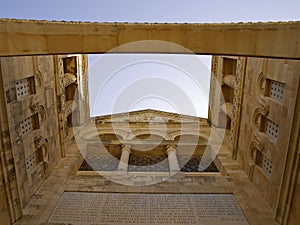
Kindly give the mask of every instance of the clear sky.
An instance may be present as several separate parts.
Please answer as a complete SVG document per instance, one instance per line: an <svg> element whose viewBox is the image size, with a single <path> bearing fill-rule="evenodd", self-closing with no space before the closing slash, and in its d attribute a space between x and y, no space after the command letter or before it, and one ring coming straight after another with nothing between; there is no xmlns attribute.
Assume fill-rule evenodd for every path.
<svg viewBox="0 0 300 225"><path fill-rule="evenodd" d="M299 16L300 0L253 0L249 1L243 0L177 0L147 0L149 1L141 0L80 0L13 0L5 1L1 0L0 17L11 18L45 19L50 20L96 21L141 22L214 22L275 21L299 20Z"/></svg>
<svg viewBox="0 0 300 225"><path fill-rule="evenodd" d="M250 1L236 0L160 0L104 0L46 0L14 0L6 1L2 0L0 10L0 18L8 18L71 21L125 22L156 22L201 23L279 21L298 21L300 17L300 0L254 0ZM131 61L121 68L116 68L124 58L114 58L94 56L90 56L90 87L95 89L90 90L92 115L107 114L130 110L146 108L153 108L203 117L207 116L208 93L209 89L210 57L201 58L193 57L193 60L177 55L177 61L173 59L159 58L146 59L142 57L135 62ZM107 59L115 63L115 70L103 76L103 64ZM198 68L197 72L186 69L189 65L188 61L198 61L191 67ZM101 76L108 79L95 79ZM127 105L121 104L125 102L129 103ZM192 107L187 103L192 102ZM166 92L161 92L162 88Z"/></svg>

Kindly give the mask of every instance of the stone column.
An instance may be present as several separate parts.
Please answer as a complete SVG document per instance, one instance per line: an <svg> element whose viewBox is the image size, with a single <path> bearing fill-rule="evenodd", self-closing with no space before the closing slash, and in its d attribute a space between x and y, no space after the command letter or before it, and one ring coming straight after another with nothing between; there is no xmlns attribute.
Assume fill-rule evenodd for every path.
<svg viewBox="0 0 300 225"><path fill-rule="evenodd" d="M176 173L180 171L180 170L176 154L176 147L172 145L168 145L166 148L168 156L169 167L170 173Z"/></svg>
<svg viewBox="0 0 300 225"><path fill-rule="evenodd" d="M118 167L118 172L122 172L127 173L129 159L130 153L130 146L126 145L123 145L122 148L122 152Z"/></svg>

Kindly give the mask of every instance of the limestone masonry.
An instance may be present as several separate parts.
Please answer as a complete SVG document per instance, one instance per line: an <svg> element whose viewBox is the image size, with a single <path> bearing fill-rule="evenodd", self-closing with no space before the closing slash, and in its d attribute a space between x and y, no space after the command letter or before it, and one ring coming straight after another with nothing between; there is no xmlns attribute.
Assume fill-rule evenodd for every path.
<svg viewBox="0 0 300 225"><path fill-rule="evenodd" d="M150 24L67 22L0 19L0 220L1 225L20 224L198 224L206 224L297 225L300 220L300 167L299 162L300 144L299 140L300 110L300 22L216 24ZM212 54L212 61L208 119L152 110L144 110L90 118L88 87L88 53L105 53L123 44L143 40L158 40L172 42L182 46L197 54ZM157 46L141 46L137 48L119 48L116 53L188 53Z"/></svg>

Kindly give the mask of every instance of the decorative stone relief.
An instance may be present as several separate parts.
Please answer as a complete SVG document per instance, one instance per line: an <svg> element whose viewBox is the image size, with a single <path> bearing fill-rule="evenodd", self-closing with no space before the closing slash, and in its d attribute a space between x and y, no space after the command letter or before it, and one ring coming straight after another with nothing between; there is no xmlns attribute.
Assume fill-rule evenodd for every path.
<svg viewBox="0 0 300 225"><path fill-rule="evenodd" d="M38 103L35 103L34 100L31 104L30 108L32 113L34 113L32 114L38 113L41 117L40 116L41 120L40 122L44 122L46 119L46 111L44 106Z"/></svg>
<svg viewBox="0 0 300 225"><path fill-rule="evenodd" d="M216 102L220 102L218 101L220 100L216 99L216 85L219 85L216 78L217 76L218 58L219 57L212 57L212 72L210 88L209 103L209 108L211 116L210 120L212 121L216 120L216 106L215 108Z"/></svg>
<svg viewBox="0 0 300 225"><path fill-rule="evenodd" d="M257 108L254 110L252 122L253 122L253 126L257 134L260 131L262 116L266 116L269 112L269 105L262 105L261 107Z"/></svg>
<svg viewBox="0 0 300 225"><path fill-rule="evenodd" d="M259 135L258 133L260 129L261 125L261 117L263 116L267 116L269 112L269 104L267 100L264 95L266 78L265 77L263 73L260 73L256 81L256 89L255 89L259 106L254 110L252 121L254 129L255 127L255 132L258 136Z"/></svg>
<svg viewBox="0 0 300 225"><path fill-rule="evenodd" d="M253 174L256 161L257 155L257 151L263 152L265 147L263 143L260 141L258 136L255 136L255 140L250 143L249 148L250 157L249 164L249 177L252 181L253 177Z"/></svg>
<svg viewBox="0 0 300 225"><path fill-rule="evenodd" d="M43 135L39 135L35 137L34 142L36 148L39 148L47 143L47 139L42 136Z"/></svg>
<svg viewBox="0 0 300 225"><path fill-rule="evenodd" d="M35 73L34 78L35 76L35 80L36 90L38 90L39 89L42 93L44 89L44 80L42 74L38 69Z"/></svg>
<svg viewBox="0 0 300 225"><path fill-rule="evenodd" d="M19 99L32 94L35 93L34 89L34 84L31 83L34 83L34 78L33 76L31 77L18 80L15 81L15 85L16 91L17 99Z"/></svg>
<svg viewBox="0 0 300 225"><path fill-rule="evenodd" d="M65 88L63 84L64 84L64 72L63 61L62 57L58 57L58 66L57 64L58 71L58 76L60 89L59 94L59 109L60 111L64 111L65 99Z"/></svg>
<svg viewBox="0 0 300 225"><path fill-rule="evenodd" d="M66 87L70 85L71 84L75 83L77 80L75 76L74 75L74 74L69 73L65 73L64 76L64 86Z"/></svg>
<svg viewBox="0 0 300 225"><path fill-rule="evenodd" d="M262 98L264 98L264 96L266 85L266 79L265 75L261 72L258 76L257 80L256 81L256 91L257 95L261 97Z"/></svg>
<svg viewBox="0 0 300 225"><path fill-rule="evenodd" d="M165 136L165 140L173 140L172 136L170 135L172 134L168 134Z"/></svg>
<svg viewBox="0 0 300 225"><path fill-rule="evenodd" d="M236 139L236 135L238 131L239 125L239 121L241 108L241 104L243 96L243 90L242 92L243 87L244 73L243 75L244 61L243 59L238 59L237 61L236 72L234 90L234 94L232 112L231 127L230 132L231 136L231 140L234 142L238 140L234 140Z"/></svg>
<svg viewBox="0 0 300 225"><path fill-rule="evenodd" d="M216 75L218 62L218 57L213 57L212 64L212 75Z"/></svg>
<svg viewBox="0 0 300 225"><path fill-rule="evenodd" d="M163 118L155 116L150 114L146 114L146 115L137 116L137 117L130 119L130 122L165 122L165 120Z"/></svg>
<svg viewBox="0 0 300 225"><path fill-rule="evenodd" d="M264 95L266 83L266 78L264 74L260 73L257 78L256 82L256 86L255 90L258 102L258 107L254 109L252 120L252 122L254 130L254 140L250 143L249 148L249 164L250 168L249 173L249 177L252 181L253 177L253 174L257 156L257 151L263 152L264 150L264 144L261 139L260 128L261 126L262 116L267 116L269 112L269 104L267 100Z"/></svg>

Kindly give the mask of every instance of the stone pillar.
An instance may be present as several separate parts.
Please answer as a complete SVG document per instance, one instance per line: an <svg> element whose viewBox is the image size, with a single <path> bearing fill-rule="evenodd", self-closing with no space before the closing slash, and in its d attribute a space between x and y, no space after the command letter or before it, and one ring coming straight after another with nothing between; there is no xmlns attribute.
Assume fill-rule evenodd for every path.
<svg viewBox="0 0 300 225"><path fill-rule="evenodd" d="M130 146L126 145L127 146L123 145L122 148L122 152L118 167L118 172L122 172L127 173L128 165L130 154Z"/></svg>
<svg viewBox="0 0 300 225"><path fill-rule="evenodd" d="M176 154L176 147L172 145L168 145L166 148L168 156L169 167L170 173L176 173L180 171L180 170Z"/></svg>

